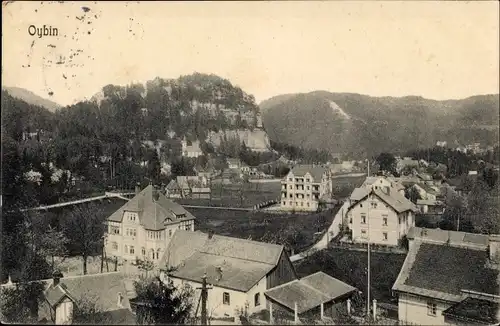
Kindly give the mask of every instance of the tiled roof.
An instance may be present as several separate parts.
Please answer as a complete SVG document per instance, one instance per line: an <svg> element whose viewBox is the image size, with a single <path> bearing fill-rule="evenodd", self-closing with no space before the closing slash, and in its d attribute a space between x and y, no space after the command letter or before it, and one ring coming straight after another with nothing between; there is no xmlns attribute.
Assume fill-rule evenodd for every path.
<svg viewBox="0 0 500 326"><path fill-rule="evenodd" d="M154 201L153 194L153 186L150 185L143 190L111 215L108 219L108 221L121 222L125 211L131 211L138 212L141 225L146 229L151 230L161 230L165 228L165 222L167 218L174 222L195 219L195 217L181 206L178 204L168 199L163 194L158 194L158 199Z"/></svg>
<svg viewBox="0 0 500 326"><path fill-rule="evenodd" d="M180 189L178 184L176 180L174 179L169 182L169 183L166 187L166 189L171 190L178 190Z"/></svg>
<svg viewBox="0 0 500 326"><path fill-rule="evenodd" d="M421 205L436 206L440 206L444 204L440 201L434 200L428 200L418 199L417 201L417 205Z"/></svg>
<svg viewBox="0 0 500 326"><path fill-rule="evenodd" d="M351 200L358 201L362 199L367 196L370 191L369 189L362 187L364 188L355 188L351 194L350 197Z"/></svg>
<svg viewBox="0 0 500 326"><path fill-rule="evenodd" d="M400 213L410 210L415 211L417 210L414 204L400 193L396 191L391 191L389 195L380 189L376 189L372 192L389 205L396 211Z"/></svg>
<svg viewBox="0 0 500 326"><path fill-rule="evenodd" d="M443 315L447 317L469 323L477 323L489 325L500 322L499 310L500 306L499 302L495 302L488 300L481 299L470 297L467 298L455 304L444 311L443 310Z"/></svg>
<svg viewBox="0 0 500 326"><path fill-rule="evenodd" d="M208 234L197 231L176 230L159 264L160 268L171 267L176 267L196 253L202 253L229 258L233 258L251 262L261 263L276 266L283 251L283 246L261 242L218 235L214 234L210 239Z"/></svg>
<svg viewBox="0 0 500 326"><path fill-rule="evenodd" d="M177 178L176 178L178 186L182 189L190 188L191 186L195 186L201 184L202 180L202 177L198 176L177 176Z"/></svg>
<svg viewBox="0 0 500 326"><path fill-rule="evenodd" d="M455 246L461 246L486 250L489 243L489 237L486 235L447 230L433 229L429 229L417 227L411 227L408 232L407 238L411 240L418 240L431 243L448 244Z"/></svg>
<svg viewBox="0 0 500 326"><path fill-rule="evenodd" d="M497 281L497 271L486 267L488 256L486 251L441 244L432 244L419 241L415 241L410 248L402 268L392 290L431 297L448 301L457 302L462 299L461 290L468 290L492 294L498 294L499 288Z"/></svg>
<svg viewBox="0 0 500 326"><path fill-rule="evenodd" d="M293 311L296 303L297 303L298 314L303 313L321 305L323 303L329 302L357 290L355 288L332 277L322 272L318 272L298 280L295 280L285 284L270 289L265 292L265 296Z"/></svg>
<svg viewBox="0 0 500 326"><path fill-rule="evenodd" d="M320 182L322 179L323 174L326 170L324 167L312 165L295 165L291 171L291 172L295 176L305 176L306 173L309 173L313 177L315 182Z"/></svg>
<svg viewBox="0 0 500 326"><path fill-rule="evenodd" d="M41 281L47 286L44 294L48 302L52 305L56 304L65 294L74 300L79 300L83 298L90 300L103 312L112 311L131 308L126 292L124 275L120 272L109 272L111 273L93 274L78 276L64 277L60 279L60 286L53 287L53 280L45 280ZM50 311L42 306L40 310L40 319L46 318L50 320ZM118 305L118 297L120 293L122 296L121 306Z"/></svg>
<svg viewBox="0 0 500 326"><path fill-rule="evenodd" d="M270 264L210 254L200 252L196 252L182 262L170 276L201 283L202 277L206 273L208 283L212 285L244 292L247 292L271 271L276 266ZM221 267L222 277L218 279L217 267Z"/></svg>

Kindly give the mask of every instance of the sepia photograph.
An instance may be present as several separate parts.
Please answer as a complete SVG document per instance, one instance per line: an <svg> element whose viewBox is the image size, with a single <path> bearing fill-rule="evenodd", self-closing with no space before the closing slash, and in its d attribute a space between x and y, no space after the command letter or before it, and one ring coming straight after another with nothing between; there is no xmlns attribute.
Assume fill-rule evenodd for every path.
<svg viewBox="0 0 500 326"><path fill-rule="evenodd" d="M5 324L174 325L500 325L500 136L500 2L494 1L309 1L2 1L0 321Z"/></svg>

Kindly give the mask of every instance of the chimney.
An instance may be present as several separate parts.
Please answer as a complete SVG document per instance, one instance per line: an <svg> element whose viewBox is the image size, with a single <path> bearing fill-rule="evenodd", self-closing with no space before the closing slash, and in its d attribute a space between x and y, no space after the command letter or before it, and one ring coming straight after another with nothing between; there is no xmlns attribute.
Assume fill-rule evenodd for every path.
<svg viewBox="0 0 500 326"><path fill-rule="evenodd" d="M212 239L213 235L214 235L214 233L211 229L208 233L208 239Z"/></svg>
<svg viewBox="0 0 500 326"><path fill-rule="evenodd" d="M53 274L53 285L56 286L60 283L60 279L64 276L63 275L60 271L56 270Z"/></svg>
<svg viewBox="0 0 500 326"><path fill-rule="evenodd" d="M217 266L216 269L216 275L217 273L216 280L217 282L221 280L222 278L222 268L221 266Z"/></svg>
<svg viewBox="0 0 500 326"><path fill-rule="evenodd" d="M494 234L489 236L489 246L488 248L490 261L495 262L500 262L500 235L498 234Z"/></svg>
<svg viewBox="0 0 500 326"><path fill-rule="evenodd" d="M390 195L390 187L387 187L386 185L385 190L386 194L389 195Z"/></svg>

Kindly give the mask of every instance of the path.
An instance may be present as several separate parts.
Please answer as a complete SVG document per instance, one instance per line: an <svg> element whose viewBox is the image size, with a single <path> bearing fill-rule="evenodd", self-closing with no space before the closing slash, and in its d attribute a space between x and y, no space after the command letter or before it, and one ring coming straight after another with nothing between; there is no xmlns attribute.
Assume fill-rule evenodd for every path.
<svg viewBox="0 0 500 326"><path fill-rule="evenodd" d="M46 210L54 208L69 206L88 202L110 198L118 198L123 199L128 201L129 199L123 196L131 195L135 194L134 192L130 193L121 193L105 192L105 194L104 195L77 200L66 202L50 205L45 206L41 206L33 208L24 209L21 211L33 211Z"/></svg>
<svg viewBox="0 0 500 326"><path fill-rule="evenodd" d="M188 205L181 205L182 207L189 208L198 208L217 209L228 210L247 211L254 211L254 209L252 208L246 208L232 207L228 207L210 206L206 206Z"/></svg>
<svg viewBox="0 0 500 326"><path fill-rule="evenodd" d="M290 257L290 260L293 262L301 260L305 258L310 254L318 250L322 250L326 248L331 239L335 238L339 234L340 230L340 225L343 219L343 214L346 213L349 206L348 201L345 201L341 208L339 209L334 218L332 223L327 230L321 239L315 244L310 248L302 252L297 254Z"/></svg>

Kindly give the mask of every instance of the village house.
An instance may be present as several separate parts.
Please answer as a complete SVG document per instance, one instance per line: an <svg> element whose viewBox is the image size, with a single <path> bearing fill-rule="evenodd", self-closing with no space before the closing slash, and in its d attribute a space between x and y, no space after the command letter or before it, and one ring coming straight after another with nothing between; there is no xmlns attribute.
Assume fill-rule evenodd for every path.
<svg viewBox="0 0 500 326"><path fill-rule="evenodd" d="M399 174L400 173L404 170L418 169L419 165L419 161L417 160L415 160L409 157L405 157L401 159L399 159L397 160L396 165L396 170Z"/></svg>
<svg viewBox="0 0 500 326"><path fill-rule="evenodd" d="M424 229L415 227L408 232L409 251L396 281L392 289L398 297L398 313L400 322L422 325L469 325L494 324L500 321L498 313L495 309L500 301L499 291L500 287L498 272L499 246L500 237L496 235L485 235L435 229ZM485 309L478 310L482 305Z"/></svg>
<svg viewBox="0 0 500 326"><path fill-rule="evenodd" d="M226 162L227 162L229 170L230 169L240 169L242 163L239 159L233 158L227 158Z"/></svg>
<svg viewBox="0 0 500 326"><path fill-rule="evenodd" d="M345 215L345 223L351 231L351 237L353 242L358 243L367 243L368 241L373 244L396 246L400 244L400 240L407 234L409 229L415 225L415 214L418 208L410 201L392 187L386 186L384 187L375 189L357 188L351 196L350 205Z"/></svg>
<svg viewBox="0 0 500 326"><path fill-rule="evenodd" d="M197 140L190 142L189 142L185 139L181 141L181 145L182 147L181 152L183 157L194 158L196 158L203 155L203 153L200 146L200 142Z"/></svg>
<svg viewBox="0 0 500 326"><path fill-rule="evenodd" d="M61 272L55 272L52 279L47 279L38 281L44 286L42 299L38 304L35 317L43 324L67 325L73 323L73 318L75 310L81 303L86 302L96 306L98 310L94 316L89 316L92 318L98 318L107 324L120 325L126 325L135 324L135 317L130 308L128 294L128 290L133 285L126 280L121 272L115 272L64 277ZM11 283L1 285L1 290L9 288L15 288L17 284Z"/></svg>
<svg viewBox="0 0 500 326"><path fill-rule="evenodd" d="M106 221L107 227L105 250L108 257L113 256L128 260L134 260L137 258L148 258L154 262L159 260L166 247L170 241L175 231L179 229L190 230L194 230L194 225L195 217L181 206L170 200L154 189L152 185L149 185L119 209L109 216Z"/></svg>
<svg viewBox="0 0 500 326"><path fill-rule="evenodd" d="M361 186L362 187L369 190L374 189L374 190L381 189L385 189L385 187L390 187L401 194L404 195L404 191L405 189L404 185L396 180L396 178L388 178L381 176L378 176L374 177L367 177Z"/></svg>
<svg viewBox="0 0 500 326"><path fill-rule="evenodd" d="M281 180L281 201L280 208L283 210L308 211L314 211L318 210L320 198L328 194L332 194L332 178L331 180L329 169L320 166L308 165L297 165Z"/></svg>
<svg viewBox="0 0 500 326"><path fill-rule="evenodd" d="M213 318L236 317L239 310L246 310L250 314L266 308L266 299L263 293L269 289L288 282L297 279L295 270L283 246L279 245L198 232L178 231L174 235L160 262L161 274L160 278L165 282L172 281L175 286L182 286L187 283L194 289L200 288L202 282L202 278L206 272L207 281L212 288L208 293L208 310ZM165 272L170 268L176 268L172 273ZM195 290L198 296L200 290Z"/></svg>
<svg viewBox="0 0 500 326"><path fill-rule="evenodd" d="M163 282L170 282L177 287L188 286L195 291L195 299L199 299L203 276L205 276L209 286L207 302L207 310L211 319L230 318L238 317L241 312L251 314L265 310L273 317L273 311L280 310L294 313L298 316L315 308L321 311L321 317L328 316L335 305L344 304L357 289L321 272L298 279L294 268L283 246L279 245L199 232L177 231L160 262L161 269L160 278Z"/></svg>
<svg viewBox="0 0 500 326"><path fill-rule="evenodd" d="M447 142L445 141L437 141L436 144L437 147L445 147L447 146Z"/></svg>
<svg viewBox="0 0 500 326"><path fill-rule="evenodd" d="M176 179L171 180L165 189L166 194L167 198L191 198L196 197L202 194L210 193L209 180L203 175L198 175L196 176L177 176Z"/></svg>
<svg viewBox="0 0 500 326"><path fill-rule="evenodd" d="M418 199L416 203L416 205L420 212L424 214L440 215L444 213L445 209L445 204L442 202L438 200L434 200Z"/></svg>

